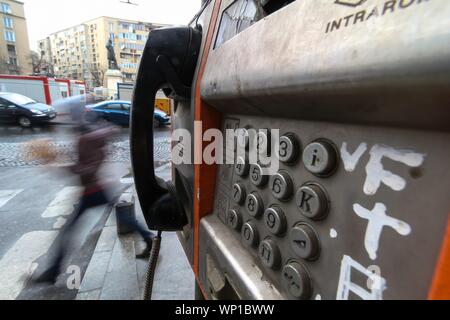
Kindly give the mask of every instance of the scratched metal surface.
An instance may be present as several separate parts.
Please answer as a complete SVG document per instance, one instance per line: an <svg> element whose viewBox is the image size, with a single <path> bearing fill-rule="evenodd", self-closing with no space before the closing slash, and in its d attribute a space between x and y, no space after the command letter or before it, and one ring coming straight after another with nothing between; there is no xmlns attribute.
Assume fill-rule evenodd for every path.
<svg viewBox="0 0 450 320"><path fill-rule="evenodd" d="M450 172L445 168L450 159L450 136L447 134L384 128L311 122L292 120L240 116L241 127L264 128L282 128L280 134L295 133L300 139L303 146L321 138L329 139L340 149L345 142L348 146L348 153L353 154L362 143L367 144L367 150L356 163L354 172L345 171L344 164L341 160L337 172L329 178L318 178L307 171L301 161L293 166L281 165L280 169L288 171L294 180L294 193L306 182L318 182L328 193L332 209L324 221L313 221L302 216L293 198L285 202L280 202L273 197L268 186L261 189L252 185L249 180L233 174L234 167L221 166L221 181L217 186L215 214L223 219L229 208L238 207L244 218L244 222L252 220L257 224L261 239L268 237L275 239L282 252L282 266L292 259L303 263L309 271L314 285L313 299L319 295L324 299L336 299L343 257L348 256L363 267L378 266L381 271L381 277L385 279L387 288L381 292L384 299L426 299L429 290L450 210L448 191L450 187ZM262 197L265 209L275 204L281 207L287 216L289 232L297 223L304 222L312 226L319 235L321 250L320 258L313 262L305 261L296 256L291 247L288 233L279 237L272 236L267 229L263 219L252 218L247 212L245 206L236 206L231 196L232 184L242 182L248 194L255 191ZM394 191L391 184L382 183L372 196L363 191L367 176L366 168L371 158L370 152L377 145L424 155L424 163L416 168L384 157L379 163L382 167L405 180L406 185L402 191ZM354 210L354 205L359 205L372 212L376 204L382 204L387 208L386 214L409 225L412 231L406 237L386 225L379 234L379 246L376 258L372 260L365 245L366 234L378 234L372 230L368 230L368 220L359 217ZM281 285L281 271L273 271L266 268L259 261L257 250L247 250L256 263L277 288L289 298L285 289ZM368 277L353 269L353 281L368 291L366 284ZM240 240L241 234L230 229L229 234L214 236L233 237ZM332 229L338 233L336 239L330 236ZM207 247L207 241L202 241L202 246Z"/></svg>
<svg viewBox="0 0 450 320"><path fill-rule="evenodd" d="M239 123L240 127L281 129L281 134L293 132L299 137L303 146L319 138L329 139L340 149L345 142L351 155L364 142L368 148L352 173L346 171L342 160L336 173L330 178L318 178L307 172L301 162L289 167L282 166L294 177L296 191L306 182L313 181L321 184L330 195L331 211L327 219L318 223L303 219L293 200L280 203L272 197L268 188L260 190L233 174L234 167L221 165L216 193L216 215L221 216L233 205L230 195L232 184L238 181L243 183L248 193L258 191L263 198L266 208L275 203L281 206L287 215L289 229L302 220L312 225L319 235L322 249L320 257L316 262L301 261L291 249L288 236L274 237L282 251L283 265L292 258L304 264L310 272L314 287L311 298L334 299L345 293L339 288L342 262L348 256L364 270L372 266L381 269L381 276L386 282L386 289L381 291L383 299L425 299L428 293L450 210L448 195L450 175L446 168L450 158L449 144L450 116L449 110L450 59L450 2L445 0L423 1L397 1L394 7L385 6L393 1L369 0L359 5L347 6L326 0L297 1L257 23L211 52L202 83L202 96L208 103ZM381 166L406 180L406 187L398 192L384 184L371 196L364 192L370 150L377 146L385 145L398 150L406 150L425 155L423 164L417 169L385 157ZM387 215L399 220L411 227L411 232L404 236L388 226L381 230L377 258L372 260L364 244L369 221L356 215L353 207L373 210L377 204L385 206ZM286 298L290 298L281 284L281 272L262 267L255 250L248 250L255 263ZM331 30L331 23L350 16L353 21L364 11L367 18L375 9L378 15L367 20L347 24L343 19L339 30ZM367 276L353 269L352 280L367 291ZM240 239L240 234L230 230L213 236ZM201 243L201 258L210 250L207 236ZM270 236L261 220L255 220L262 237ZM234 280L236 288L245 290L246 286L237 276ZM224 272L236 272L236 266L223 265ZM250 218L243 209L244 220ZM350 294L349 299L359 298L354 294Z"/></svg>

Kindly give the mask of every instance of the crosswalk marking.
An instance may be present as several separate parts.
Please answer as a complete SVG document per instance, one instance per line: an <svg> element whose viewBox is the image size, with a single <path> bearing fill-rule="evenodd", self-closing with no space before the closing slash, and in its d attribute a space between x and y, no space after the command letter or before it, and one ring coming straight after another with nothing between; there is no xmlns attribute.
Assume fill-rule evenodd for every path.
<svg viewBox="0 0 450 320"><path fill-rule="evenodd" d="M37 264L35 261L48 252L63 225L67 222L66 216L72 214L74 204L77 200L81 191L81 187L65 187L58 192L54 199L41 215L44 218L58 218L52 227L56 230L50 231L35 231L24 234L4 256L0 259L0 300L13 300L17 298L26 285L28 280L37 268ZM0 190L0 207L1 207L24 190Z"/></svg>
<svg viewBox="0 0 450 320"><path fill-rule="evenodd" d="M59 191L54 199L46 209L41 216L44 218L52 218L71 215L74 209L73 205L77 200L81 192L82 188L80 187L66 187Z"/></svg>
<svg viewBox="0 0 450 320"><path fill-rule="evenodd" d="M0 300L15 300L25 286L30 276L37 267L33 262L48 252L59 231L35 231L23 235L7 253L3 257L0 261Z"/></svg>
<svg viewBox="0 0 450 320"><path fill-rule="evenodd" d="M12 199L19 194L25 190L21 189L19 190L0 190L0 208L10 201Z"/></svg>

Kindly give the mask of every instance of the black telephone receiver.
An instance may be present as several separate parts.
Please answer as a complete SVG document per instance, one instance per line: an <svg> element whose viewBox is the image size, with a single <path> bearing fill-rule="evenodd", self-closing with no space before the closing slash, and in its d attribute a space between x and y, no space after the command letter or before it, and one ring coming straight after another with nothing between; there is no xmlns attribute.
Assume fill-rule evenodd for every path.
<svg viewBox="0 0 450 320"><path fill-rule="evenodd" d="M176 193L174 185L170 182L167 183L156 177L154 165L154 141L153 128L155 96L161 88L167 96L174 99L190 99L193 79L201 46L202 34L201 28L181 27L168 27L154 30L150 32L140 64L133 96L131 116L131 134L132 162L136 188L141 206L147 223L150 229L161 231L181 231L188 222L186 215Z"/></svg>

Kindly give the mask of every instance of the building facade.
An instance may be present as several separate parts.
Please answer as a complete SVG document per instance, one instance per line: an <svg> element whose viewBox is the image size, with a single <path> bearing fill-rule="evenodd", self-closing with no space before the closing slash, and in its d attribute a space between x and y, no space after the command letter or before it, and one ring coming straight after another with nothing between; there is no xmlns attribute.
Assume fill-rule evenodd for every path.
<svg viewBox="0 0 450 320"><path fill-rule="evenodd" d="M118 64L126 82L131 82L135 80L140 61L148 35L151 30L165 25L134 21L109 17L100 17L76 26L52 34L38 43L39 49L51 58L55 75L64 78L83 80L91 87L98 87L103 85L103 77L108 68L107 50L106 45L110 39L113 44Z"/></svg>
<svg viewBox="0 0 450 320"><path fill-rule="evenodd" d="M21 2L13 0L0 0L0 13L1 17L0 28L0 73L5 74L32 74L32 63L27 26L24 9L24 4Z"/></svg>

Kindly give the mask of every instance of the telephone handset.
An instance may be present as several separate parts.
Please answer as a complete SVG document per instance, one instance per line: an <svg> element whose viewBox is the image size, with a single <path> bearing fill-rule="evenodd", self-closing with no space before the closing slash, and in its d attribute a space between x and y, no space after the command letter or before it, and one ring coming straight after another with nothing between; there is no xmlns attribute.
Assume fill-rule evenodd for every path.
<svg viewBox="0 0 450 320"><path fill-rule="evenodd" d="M153 157L154 145L153 125L155 96L161 88L168 97L180 100L191 98L191 86L195 71L202 40L202 32L200 28L182 27L170 27L153 30L149 35L141 61L134 90L131 117L131 134L132 162L136 188L141 206L147 223L150 229L162 231L180 231L187 223L187 218L182 206L176 194L174 185L170 182L165 182L155 176L154 159Z"/></svg>

